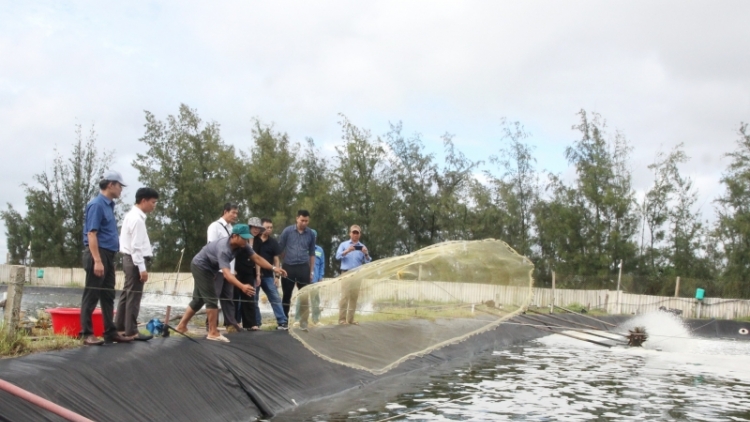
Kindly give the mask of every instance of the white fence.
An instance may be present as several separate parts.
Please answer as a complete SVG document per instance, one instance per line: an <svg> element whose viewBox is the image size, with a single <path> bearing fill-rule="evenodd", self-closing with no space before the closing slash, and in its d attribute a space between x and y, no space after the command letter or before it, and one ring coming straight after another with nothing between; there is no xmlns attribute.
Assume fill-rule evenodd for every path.
<svg viewBox="0 0 750 422"><path fill-rule="evenodd" d="M85 283L85 271L81 268L66 268L50 267L42 268L28 267L26 278L28 285L34 286L57 287L83 287ZM150 293L176 292L182 294L193 294L193 279L191 273L161 273L149 272L149 281L144 287L144 291ZM0 265L0 283L9 283L11 265ZM124 271L116 271L116 289L121 289L124 283ZM39 269L43 270L43 276L39 279L38 274Z"/></svg>
<svg viewBox="0 0 750 422"><path fill-rule="evenodd" d="M680 298L620 293L619 299L617 291L605 290L570 290L564 289L534 288L531 305L543 308L549 307L553 303L558 306L580 305L589 309L600 309L612 314L639 314L657 310L661 307L680 310L685 317L733 319L750 317L750 300L711 298L706 298L700 302L692 298ZM384 299L396 295L417 300L440 300L446 297L445 292L451 292L450 296L464 302L471 303L473 298L491 299L498 305L515 305L523 303L528 299L528 289L523 287L443 282L414 282L413 285L403 286L394 290L392 286L373 292L373 296ZM37 268L28 268L26 281L33 286L64 287L84 287L85 272L79 268L44 268L43 278L37 278ZM193 281L191 273L149 273L149 281L144 288L144 292L187 296L191 295L193 290ZM0 283L7 283L10 278L10 265L0 265ZM121 271L117 271L116 289L122 288L125 274Z"/></svg>

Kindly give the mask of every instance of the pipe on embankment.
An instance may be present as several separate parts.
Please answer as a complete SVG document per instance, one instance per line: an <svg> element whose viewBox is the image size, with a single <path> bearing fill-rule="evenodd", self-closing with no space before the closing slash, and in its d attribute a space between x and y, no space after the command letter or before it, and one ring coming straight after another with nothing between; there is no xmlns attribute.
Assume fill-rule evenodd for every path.
<svg viewBox="0 0 750 422"><path fill-rule="evenodd" d="M83 416L43 398L8 382L0 379L0 390L3 390L27 401L41 408L57 415L69 421L76 422L93 422L93 421Z"/></svg>

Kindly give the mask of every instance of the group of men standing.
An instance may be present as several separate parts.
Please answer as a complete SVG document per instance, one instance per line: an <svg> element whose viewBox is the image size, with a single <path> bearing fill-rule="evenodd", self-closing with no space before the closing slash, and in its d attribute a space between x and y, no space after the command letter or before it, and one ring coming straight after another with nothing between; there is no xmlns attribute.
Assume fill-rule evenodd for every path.
<svg viewBox="0 0 750 422"><path fill-rule="evenodd" d="M115 342L124 343L136 340L147 341L152 337L138 332L137 322L144 283L148 281L147 265L153 254L145 223L146 215L154 210L158 201L159 193L148 187L137 189L135 204L125 216L119 237L114 209L115 205L114 200L119 198L125 185L121 175L114 171L106 171L99 185L101 193L88 203L85 210L83 265L86 275L85 285L81 306L81 330L79 334L85 345L98 345ZM122 255L125 278L124 289L119 300L117 310L117 319L113 318L116 280L115 273L116 256L119 251ZM98 303L101 305L104 327L103 340L93 335L92 315Z"/></svg>
<svg viewBox="0 0 750 422"><path fill-rule="evenodd" d="M264 291L272 307L278 330L288 330L290 303L294 288L301 289L322 279L325 257L323 249L316 245L317 232L309 227L310 215L307 210L298 210L295 223L285 228L277 240L272 237L273 223L272 219L252 217L247 224L237 224L239 206L228 202L223 208L222 216L207 228L207 243L191 261L191 271L194 281L193 297L176 330L185 333L192 316L206 305L208 340L230 342L218 330L218 308L220 302L226 330L258 330L261 324L261 316L257 301L259 290ZM81 336L85 345L98 345L106 343L124 343L136 340L147 341L153 337L139 333L137 323L144 283L148 281L147 265L153 254L145 225L146 215L155 209L160 195L148 187L137 189L135 206L126 214L119 237L114 210L114 200L119 198L125 185L120 174L115 171L106 171L99 185L101 193L88 203L85 211L83 266L87 275L81 306ZM368 249L360 242L361 228L355 224L349 229L350 239L340 245L335 256L341 263L342 274L371 261ZM351 285L344 290L339 305L339 324L356 324L354 317L360 285ZM117 318L113 318L115 293L115 260L118 252L122 253L125 284L118 303ZM105 328L103 341L94 335L91 318L97 303L101 305ZM296 318L301 329L307 330L311 304L306 300L297 303ZM313 296L313 324L319 323L320 311ZM277 290L280 283L282 290L281 296Z"/></svg>

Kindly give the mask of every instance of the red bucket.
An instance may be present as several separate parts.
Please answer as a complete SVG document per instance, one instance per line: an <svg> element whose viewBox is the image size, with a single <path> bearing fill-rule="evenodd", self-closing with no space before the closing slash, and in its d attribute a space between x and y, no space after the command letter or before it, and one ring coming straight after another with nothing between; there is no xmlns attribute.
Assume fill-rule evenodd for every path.
<svg viewBox="0 0 750 422"><path fill-rule="evenodd" d="M80 317L81 312L80 308L54 308L45 310L51 315L53 333L60 334L76 337L81 331ZM104 332L104 326L101 308L96 308L92 315L92 323L95 336L102 336Z"/></svg>

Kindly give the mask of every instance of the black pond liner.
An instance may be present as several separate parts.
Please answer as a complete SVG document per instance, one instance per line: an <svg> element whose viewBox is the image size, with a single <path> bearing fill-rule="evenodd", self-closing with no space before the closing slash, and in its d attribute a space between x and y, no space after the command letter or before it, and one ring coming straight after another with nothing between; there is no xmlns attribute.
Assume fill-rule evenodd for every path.
<svg viewBox="0 0 750 422"><path fill-rule="evenodd" d="M175 334L168 338L156 338L150 341L87 347L0 360L0 378L93 420L102 421L210 420L247 421L278 415L278 420L305 419L295 409L301 405L359 389L366 395L368 385L399 381L399 377L416 374L426 377L442 373L497 350L549 334L526 325L502 324L497 328L435 351L422 357L408 360L392 370L379 376L326 361L314 355L287 333L266 331L229 334L232 343L226 344L199 339L196 343ZM57 421L63 419L6 392L0 391L0 421ZM748 323L700 320L688 322L693 329L702 326L694 333L699 336L750 339L737 333L740 327L750 327ZM563 318L609 330L607 325L580 316L567 314ZM354 327L322 327L332 329L367 330L367 323ZM604 317L605 322L622 323L628 317ZM547 319L536 314L535 318Z"/></svg>

